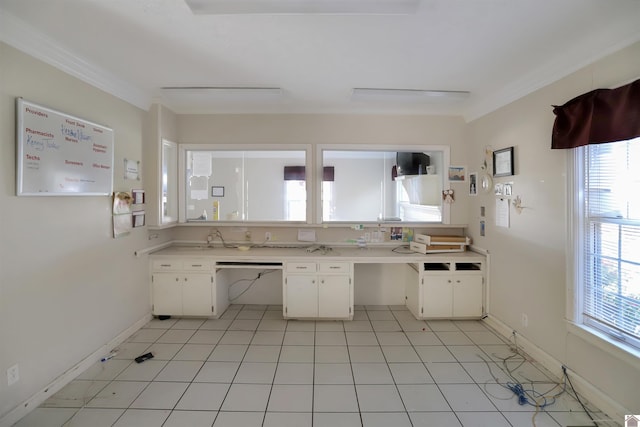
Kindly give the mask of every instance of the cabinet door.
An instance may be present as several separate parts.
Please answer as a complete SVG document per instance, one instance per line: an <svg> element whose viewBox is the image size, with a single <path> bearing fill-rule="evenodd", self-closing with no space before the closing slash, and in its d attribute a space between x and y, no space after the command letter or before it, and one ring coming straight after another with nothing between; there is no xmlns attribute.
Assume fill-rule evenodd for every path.
<svg viewBox="0 0 640 427"><path fill-rule="evenodd" d="M453 317L482 317L483 285L482 275L476 274L474 275L455 275L453 286Z"/></svg>
<svg viewBox="0 0 640 427"><path fill-rule="evenodd" d="M350 276L346 275L322 275L319 277L318 292L318 316L329 318L349 318L351 306Z"/></svg>
<svg viewBox="0 0 640 427"><path fill-rule="evenodd" d="M413 264L409 264L406 268L409 270L408 278L405 283L405 297L406 305L410 312L417 318L422 317L422 313L420 313L420 291L422 288L419 283L420 279L418 271L418 267Z"/></svg>
<svg viewBox="0 0 640 427"><path fill-rule="evenodd" d="M197 274L192 273L183 275L184 279L182 290L183 302L183 314L195 316L210 316L213 312L212 308L213 304L212 297L213 280L211 274Z"/></svg>
<svg viewBox="0 0 640 427"><path fill-rule="evenodd" d="M153 315L182 315L182 282L180 277L174 273L155 273L152 277L152 293Z"/></svg>
<svg viewBox="0 0 640 427"><path fill-rule="evenodd" d="M318 291L317 276L313 275L287 275L285 286L285 305L286 311L285 316L290 317L318 317Z"/></svg>
<svg viewBox="0 0 640 427"><path fill-rule="evenodd" d="M425 274L423 277L424 281L423 286L423 316L429 318L448 318L452 316L453 308L452 275L429 275Z"/></svg>

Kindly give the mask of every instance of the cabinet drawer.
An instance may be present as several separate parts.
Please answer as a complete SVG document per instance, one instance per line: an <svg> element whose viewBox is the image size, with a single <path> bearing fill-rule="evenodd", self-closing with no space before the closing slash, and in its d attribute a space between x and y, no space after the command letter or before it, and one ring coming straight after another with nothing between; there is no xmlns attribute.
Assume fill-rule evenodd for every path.
<svg viewBox="0 0 640 427"><path fill-rule="evenodd" d="M182 269L182 261L171 259L163 259L159 260L153 260L152 264L152 268L154 271L173 270L178 270Z"/></svg>
<svg viewBox="0 0 640 427"><path fill-rule="evenodd" d="M207 259L189 259L187 260L183 260L182 265L182 269L189 271L210 271L212 267L212 262Z"/></svg>
<svg viewBox="0 0 640 427"><path fill-rule="evenodd" d="M316 263L302 262L295 262L291 263L286 263L286 272L301 272L316 273Z"/></svg>
<svg viewBox="0 0 640 427"><path fill-rule="evenodd" d="M350 273L350 264L346 262L335 262L333 263L319 263L319 271L322 273Z"/></svg>

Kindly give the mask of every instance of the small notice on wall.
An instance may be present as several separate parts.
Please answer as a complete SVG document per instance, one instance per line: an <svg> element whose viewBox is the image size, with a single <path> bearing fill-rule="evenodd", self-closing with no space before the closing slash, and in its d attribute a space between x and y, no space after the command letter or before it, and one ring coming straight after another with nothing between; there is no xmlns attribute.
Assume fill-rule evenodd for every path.
<svg viewBox="0 0 640 427"><path fill-rule="evenodd" d="M140 176L139 169L140 161L133 160L124 158L124 165L125 173L124 178L128 180L140 180Z"/></svg>
<svg viewBox="0 0 640 427"><path fill-rule="evenodd" d="M509 199L503 198L496 198L496 226L501 227L510 228L510 218L509 203Z"/></svg>

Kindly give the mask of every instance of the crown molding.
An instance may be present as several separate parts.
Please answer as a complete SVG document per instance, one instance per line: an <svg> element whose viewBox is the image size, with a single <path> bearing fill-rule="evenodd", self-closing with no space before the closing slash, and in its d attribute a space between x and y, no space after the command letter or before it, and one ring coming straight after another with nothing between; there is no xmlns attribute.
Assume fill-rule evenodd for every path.
<svg viewBox="0 0 640 427"><path fill-rule="evenodd" d="M19 50L91 85L131 104L146 111L148 110L151 104L151 96L133 85L117 77L111 73L85 60L77 54L66 49L44 34L27 23L5 11L0 10L0 40Z"/></svg>
<svg viewBox="0 0 640 427"><path fill-rule="evenodd" d="M463 114L464 119L468 123L473 121L561 79L613 53L640 41L640 32L624 40L624 41L606 46L599 50L592 46L587 52L579 50L567 52L558 60L546 66L536 69L491 95L480 97L478 101L470 104Z"/></svg>

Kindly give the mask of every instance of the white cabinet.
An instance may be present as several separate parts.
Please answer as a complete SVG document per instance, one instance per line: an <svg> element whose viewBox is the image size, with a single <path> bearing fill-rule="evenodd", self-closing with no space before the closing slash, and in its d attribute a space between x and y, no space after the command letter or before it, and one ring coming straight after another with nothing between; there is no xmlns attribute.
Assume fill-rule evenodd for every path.
<svg viewBox="0 0 640 427"><path fill-rule="evenodd" d="M154 315L182 315L183 311L182 306L182 289L181 276L174 273L152 273L152 311Z"/></svg>
<svg viewBox="0 0 640 427"><path fill-rule="evenodd" d="M452 306L453 317L482 317L483 313L483 276L479 274L472 274L456 273L453 278L453 308Z"/></svg>
<svg viewBox="0 0 640 427"><path fill-rule="evenodd" d="M285 318L315 318L338 319L350 319L353 315L353 272L352 264L348 262L291 262L285 264L283 292L283 314Z"/></svg>
<svg viewBox="0 0 640 427"><path fill-rule="evenodd" d="M479 318L483 316L484 284L484 262L476 258L458 258L426 262L414 265L412 269L417 270L417 280L407 284L406 291L406 298L407 306L416 318Z"/></svg>
<svg viewBox="0 0 640 427"><path fill-rule="evenodd" d="M228 298L226 290L217 286L214 273L214 263L209 259L204 258L184 259L176 257L152 260L152 310L154 315L197 316L216 317L223 313L228 305Z"/></svg>
<svg viewBox="0 0 640 427"><path fill-rule="evenodd" d="M285 317L298 318L313 318L318 317L318 279L316 275L286 274L285 279L283 298L283 313Z"/></svg>

